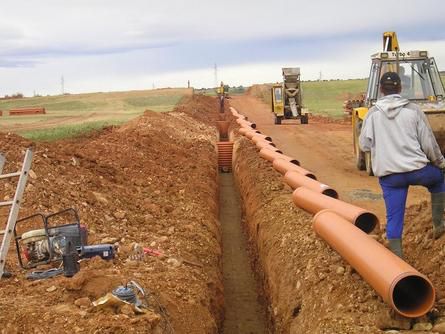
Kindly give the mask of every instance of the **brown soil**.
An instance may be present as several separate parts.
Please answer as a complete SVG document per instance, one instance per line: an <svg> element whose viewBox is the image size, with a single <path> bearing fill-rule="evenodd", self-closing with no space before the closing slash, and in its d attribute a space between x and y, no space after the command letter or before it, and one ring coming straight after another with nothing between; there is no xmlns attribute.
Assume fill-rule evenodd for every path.
<svg viewBox="0 0 445 334"><path fill-rule="evenodd" d="M67 207L75 207L79 212L82 223L88 225L90 244L115 241L118 248L116 260L108 262L98 259L82 262L80 272L72 278L59 277L33 282L25 280L25 271L18 268L15 252L11 247L7 265L15 277L1 281L0 298L0 327L2 333L59 333L63 332L88 333L168 333L166 322L170 322L176 333L216 333L221 326L223 302L220 235L217 218L217 157L214 144L217 138L215 128L196 120L194 116L197 110L204 114L216 114L217 103L213 98L196 96L186 98L174 113L162 113L147 112L142 116L119 128L110 128L90 136L53 143L39 143L34 145L33 176L29 179L20 217L37 212L54 212ZM128 280L135 280L160 301L166 313L155 307L145 315L136 315L130 310L124 308L120 311L110 309L96 310L90 303ZM1 150L7 157L7 171L18 170L25 148L33 144L17 136L0 133ZM163 251L168 256L161 258L146 255L140 262L131 258L134 243ZM2 184L0 190L2 200L10 194L11 183ZM190 265L182 260L188 260L203 266ZM154 297L148 299L154 307ZM2 211L2 220L7 212Z"/></svg>
<svg viewBox="0 0 445 334"><path fill-rule="evenodd" d="M223 323L222 333L227 334L237 334L252 333L259 334L266 333L266 323L265 308L262 302L258 297L259 288L255 279L255 275L252 269L245 235L243 231L242 215L239 195L235 189L232 175L228 173L221 173L219 178L220 182L220 220L223 245L224 296L225 300L224 325Z"/></svg>
<svg viewBox="0 0 445 334"><path fill-rule="evenodd" d="M37 212L54 212L67 207L76 207L89 231L89 243L114 242L119 247L116 259L108 262L97 258L82 262L80 272L72 278L59 277L33 282L25 280L26 271L19 269L14 250L9 251L8 267L15 276L0 281L0 333L7 333L169 333L168 322L176 333L216 333L223 328L223 289L221 235L218 219L218 189L215 121L221 119L215 98L195 96L186 98L174 112L161 114L149 112L121 127L112 127L91 135L59 142L34 144L18 136L0 133L1 152L6 154L8 163L5 173L19 168L26 147L34 145L35 158L20 217ZM389 315L389 308L350 266L311 231L311 216L295 207L290 199L291 190L283 185L281 176L268 163L259 157L256 149L249 141L232 134L235 144L234 174L241 195L246 233L254 267L267 303L269 333L380 333L389 328L411 328L411 321ZM384 223L385 209L377 179L356 170L352 156L352 138L348 120L333 121L312 116L308 125L292 124L275 126L268 106L251 96L233 97L230 103L257 124L259 130L271 136L278 147L301 162L302 166L314 172L320 180L336 189L344 200L374 211ZM445 237L433 243L428 235L431 223L427 191L414 187L409 194L404 241L404 249L408 262L428 276L436 287L439 301L433 313L412 322L432 321L438 317L445 319L445 286L442 279L444 273ZM149 291L151 310L143 315L135 315L131 309L95 309L90 303L128 280L135 280ZM252 277L244 277L237 288L250 284L249 296L233 289L226 301L227 312L240 320L245 327L232 323L226 324L225 333L262 332L256 324L262 320L262 309L246 310L256 304ZM136 244L164 251L166 257L145 256L142 260L134 260L132 250ZM0 200L7 200L13 186L3 182L0 186ZM240 217L229 209L227 220L239 221ZM232 235L234 224L227 236L239 238L241 230ZM242 244L227 242L228 246L244 248ZM232 267L241 258L233 257ZM244 259L240 266L248 266L248 260ZM164 306L156 307L155 298ZM7 218L3 209L0 219ZM186 260L203 265L191 265ZM229 205L233 210L237 203Z"/></svg>
<svg viewBox="0 0 445 334"><path fill-rule="evenodd" d="M435 309L426 317L411 321L394 315L372 288L334 251L313 233L311 226L311 215L295 207L291 199L291 190L283 185L281 175L273 169L270 163L260 158L254 145L246 139L235 136L235 173L242 197L251 246L257 253L256 269L262 278L264 291L269 301L270 318L276 333L380 333L390 328L407 329L404 333L420 333L409 329L417 322L429 322L442 321L445 314L443 303L445 296L445 286L442 279L445 268L442 260L445 253L445 238L432 242L430 234L431 222L427 191L413 186L409 194L404 237L404 250L408 262L431 279L437 290L438 302ZM257 125L259 130L272 137L274 142L285 153L298 159L304 167L314 172L321 181L330 185L338 191L342 199L376 212L380 218L384 229L385 209L377 179L355 169L353 158L350 124L324 122L317 118L311 118L308 125L293 124L273 126L273 119L268 106L251 96L232 98L232 105Z"/></svg>

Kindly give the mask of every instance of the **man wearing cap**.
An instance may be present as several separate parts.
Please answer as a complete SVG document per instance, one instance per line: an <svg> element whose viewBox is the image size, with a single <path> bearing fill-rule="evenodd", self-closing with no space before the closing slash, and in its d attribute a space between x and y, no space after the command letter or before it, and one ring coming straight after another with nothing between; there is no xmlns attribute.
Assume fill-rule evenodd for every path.
<svg viewBox="0 0 445 334"><path fill-rule="evenodd" d="M364 120L359 141L361 149L365 152L371 152L373 174L378 177L382 189L386 207L387 225L386 232L389 243L389 247L398 257L403 257L402 248L402 237L405 207L409 185L421 185L427 188L431 194L433 230L433 236L435 240L445 233L443 218L445 191L445 186L443 172L445 168L445 161L426 117L419 106L400 96L401 82L399 75L393 72L386 72L380 79L380 89L383 95L368 112Z"/></svg>

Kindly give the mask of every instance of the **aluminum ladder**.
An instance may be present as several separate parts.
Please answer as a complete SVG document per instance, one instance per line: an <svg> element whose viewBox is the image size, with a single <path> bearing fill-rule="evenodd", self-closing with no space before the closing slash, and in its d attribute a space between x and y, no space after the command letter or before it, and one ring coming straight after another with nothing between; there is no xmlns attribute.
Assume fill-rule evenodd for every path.
<svg viewBox="0 0 445 334"><path fill-rule="evenodd" d="M20 206L31 166L33 154L32 149L28 148L26 151L21 171L7 174L2 174L4 165L6 160L4 156L0 153L0 180L5 179L10 179L15 177L19 177L13 200L0 202L0 207L10 206L9 214L5 230L0 231L0 235L3 235L2 242L0 245L0 279L3 277L6 260L11 240L13 237L13 233L18 216Z"/></svg>

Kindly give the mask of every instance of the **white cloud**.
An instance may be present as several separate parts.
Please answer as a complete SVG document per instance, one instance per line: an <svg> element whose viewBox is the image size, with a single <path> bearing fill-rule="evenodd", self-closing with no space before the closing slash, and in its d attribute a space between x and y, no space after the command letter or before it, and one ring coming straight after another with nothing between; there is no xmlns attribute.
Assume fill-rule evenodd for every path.
<svg viewBox="0 0 445 334"><path fill-rule="evenodd" d="M31 94L34 89L43 93L58 93L61 74L65 75L67 90L78 91L148 88L155 82L156 86L181 86L188 78L202 86L212 86L214 82L211 66L215 62L219 63L221 76L227 76L228 81L238 84L279 80L276 75L284 62L299 64L307 78L317 78L320 70L326 78L367 76L369 64L369 55L380 48L381 33L386 30L400 30L399 38L402 48L428 49L445 68L443 12L445 12L445 2L438 0L407 0L402 3L379 0L368 3L349 0L325 1L321 0L303 1L228 0L221 2L202 0L168 0L160 1L134 0L124 2L120 0L78 0L74 1L44 0L37 1L7 0L2 2L0 18L0 95L18 91ZM254 50L255 56L249 57L249 50L233 50L235 41L255 43L263 45ZM187 63L193 55L184 55L180 46L197 45L195 62ZM301 57L300 49L290 48L295 43L312 46L313 50L304 50L305 58ZM270 48L281 48L275 53L266 52L268 41L282 40L281 45L271 45ZM219 42L218 56L202 51L214 47L214 40ZM323 50L313 45L324 45L322 41L329 41L330 48ZM307 57L313 52L313 59Z"/></svg>

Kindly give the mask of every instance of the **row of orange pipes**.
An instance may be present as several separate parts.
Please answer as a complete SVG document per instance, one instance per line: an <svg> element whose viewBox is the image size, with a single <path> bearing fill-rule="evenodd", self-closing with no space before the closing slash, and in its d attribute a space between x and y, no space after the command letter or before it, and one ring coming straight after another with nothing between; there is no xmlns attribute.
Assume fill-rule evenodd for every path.
<svg viewBox="0 0 445 334"><path fill-rule="evenodd" d="M258 131L256 124L249 121L232 106L231 112L239 126L238 132L254 143L259 151L259 156L272 163L273 168L283 175L283 181L293 189L292 198L295 205L314 215L313 220L313 230L345 259L376 291L393 309L403 316L411 318L423 316L434 306L435 298L435 290L429 279L389 250L369 235L379 223L377 216L369 211L338 199L338 192L331 187L317 180L315 174L301 167L298 160L282 153L272 141L272 138Z"/></svg>

